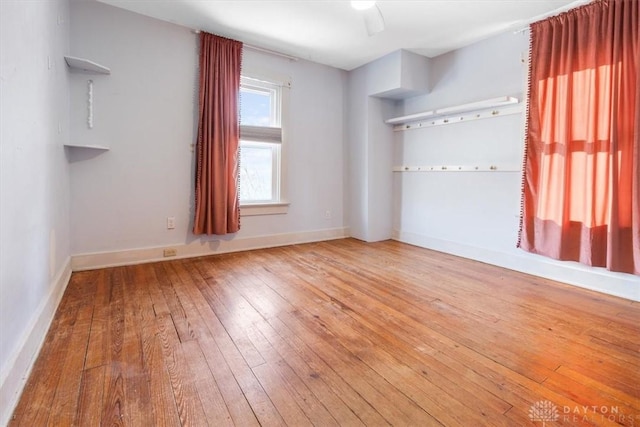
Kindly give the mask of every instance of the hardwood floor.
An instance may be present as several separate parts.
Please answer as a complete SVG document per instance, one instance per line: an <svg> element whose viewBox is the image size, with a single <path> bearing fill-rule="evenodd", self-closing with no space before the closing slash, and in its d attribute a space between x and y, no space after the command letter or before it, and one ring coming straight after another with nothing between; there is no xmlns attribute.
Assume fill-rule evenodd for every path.
<svg viewBox="0 0 640 427"><path fill-rule="evenodd" d="M370 244L347 239L336 241L74 273L10 425L20 426L113 425L152 426L398 425L403 426L565 425L640 426L640 304L392 241Z"/></svg>

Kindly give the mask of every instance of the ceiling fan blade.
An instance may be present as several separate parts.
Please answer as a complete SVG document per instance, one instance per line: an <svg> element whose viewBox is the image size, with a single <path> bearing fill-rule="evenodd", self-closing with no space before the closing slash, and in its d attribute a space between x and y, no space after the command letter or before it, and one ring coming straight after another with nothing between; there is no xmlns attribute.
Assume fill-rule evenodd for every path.
<svg viewBox="0 0 640 427"><path fill-rule="evenodd" d="M380 10L376 4L372 7L364 11L364 20L368 35L372 36L385 30L385 23L384 18Z"/></svg>

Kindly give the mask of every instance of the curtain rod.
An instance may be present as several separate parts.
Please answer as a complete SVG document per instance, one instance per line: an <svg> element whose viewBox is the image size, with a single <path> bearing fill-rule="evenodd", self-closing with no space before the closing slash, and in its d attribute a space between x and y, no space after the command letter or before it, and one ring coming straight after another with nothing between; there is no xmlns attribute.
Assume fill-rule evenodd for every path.
<svg viewBox="0 0 640 427"><path fill-rule="evenodd" d="M566 5L548 12L534 17L530 19L525 20L522 24L517 24L525 26L514 31L514 33L517 34L521 33L529 29L529 25L547 18L566 12L570 10L590 3L598 0L576 0Z"/></svg>
<svg viewBox="0 0 640 427"><path fill-rule="evenodd" d="M243 46L249 49L260 52L265 53L272 55L277 56L294 61L298 61L299 58L297 57L285 54L275 51L243 43Z"/></svg>
<svg viewBox="0 0 640 427"><path fill-rule="evenodd" d="M252 50L280 57L294 61L298 61L299 58L294 56L289 55L268 49L256 46L251 45L243 42L243 47ZM198 34L202 31L193 29L192 31L194 34Z"/></svg>

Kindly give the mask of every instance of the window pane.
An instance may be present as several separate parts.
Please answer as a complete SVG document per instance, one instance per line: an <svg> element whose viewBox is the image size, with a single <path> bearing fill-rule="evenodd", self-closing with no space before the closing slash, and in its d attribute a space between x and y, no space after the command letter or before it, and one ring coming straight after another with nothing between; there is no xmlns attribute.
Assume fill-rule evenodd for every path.
<svg viewBox="0 0 640 427"><path fill-rule="evenodd" d="M246 88L242 88L240 94L241 99L240 106L241 124L245 125L260 126L272 126L272 121L271 101L272 93L269 91L264 91L254 90Z"/></svg>
<svg viewBox="0 0 640 427"><path fill-rule="evenodd" d="M281 85L247 76L241 76L240 105L239 111L241 124L241 138L246 138L241 140L240 179L240 200L243 204L277 202L280 196L280 147L282 142L280 125L281 103Z"/></svg>
<svg viewBox="0 0 640 427"><path fill-rule="evenodd" d="M274 151L273 144L246 144L241 144L240 177L240 200L244 202L265 201L273 201L273 177Z"/></svg>

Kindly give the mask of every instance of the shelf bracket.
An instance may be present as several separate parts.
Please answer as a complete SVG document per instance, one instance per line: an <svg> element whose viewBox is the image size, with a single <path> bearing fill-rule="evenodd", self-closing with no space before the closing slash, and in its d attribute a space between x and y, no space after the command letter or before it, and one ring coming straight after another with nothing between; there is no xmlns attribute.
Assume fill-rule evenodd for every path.
<svg viewBox="0 0 640 427"><path fill-rule="evenodd" d="M88 112L87 121L88 127L89 129L93 129L93 80L88 80Z"/></svg>

